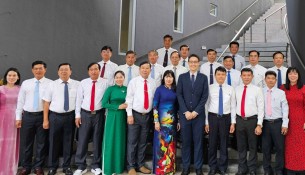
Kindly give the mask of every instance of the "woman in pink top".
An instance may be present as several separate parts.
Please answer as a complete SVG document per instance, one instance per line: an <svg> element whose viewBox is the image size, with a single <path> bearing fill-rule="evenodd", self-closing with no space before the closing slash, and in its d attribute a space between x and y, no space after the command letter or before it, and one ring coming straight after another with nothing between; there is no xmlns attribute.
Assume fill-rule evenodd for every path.
<svg viewBox="0 0 305 175"><path fill-rule="evenodd" d="M19 88L20 80L20 75L19 71L15 68L9 68L6 72L3 79L3 86L0 86L0 163L0 175L12 175L17 173L18 166L19 152L19 132L17 128L16 130L15 123L15 112L17 103L17 99L20 87Z"/></svg>

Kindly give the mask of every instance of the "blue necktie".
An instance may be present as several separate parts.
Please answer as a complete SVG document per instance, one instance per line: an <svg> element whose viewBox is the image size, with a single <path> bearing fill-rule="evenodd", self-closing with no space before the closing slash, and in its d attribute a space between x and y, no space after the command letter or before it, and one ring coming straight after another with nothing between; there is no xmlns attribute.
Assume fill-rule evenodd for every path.
<svg viewBox="0 0 305 175"><path fill-rule="evenodd" d="M155 71L154 66L156 65L150 65L152 66L151 71L151 78L154 79L155 79Z"/></svg>
<svg viewBox="0 0 305 175"><path fill-rule="evenodd" d="M34 92L33 107L34 111L38 111L39 105L39 81L36 81L35 84L36 84L35 87Z"/></svg>
<svg viewBox="0 0 305 175"><path fill-rule="evenodd" d="M280 69L276 69L278 70L278 76L277 85L279 89L282 84L281 71Z"/></svg>
<svg viewBox="0 0 305 175"><path fill-rule="evenodd" d="M218 113L219 115L223 115L223 96L222 85L219 85L219 106Z"/></svg>
<svg viewBox="0 0 305 175"><path fill-rule="evenodd" d="M231 80L230 71L228 71L228 75L227 80L228 85L231 85Z"/></svg>
<svg viewBox="0 0 305 175"><path fill-rule="evenodd" d="M183 67L185 67L185 62L187 61L183 60Z"/></svg>
<svg viewBox="0 0 305 175"><path fill-rule="evenodd" d="M210 64L210 84L213 84L213 64Z"/></svg>
<svg viewBox="0 0 305 175"><path fill-rule="evenodd" d="M233 69L235 69L235 55L232 55L232 59L234 64L233 65Z"/></svg>
<svg viewBox="0 0 305 175"><path fill-rule="evenodd" d="M131 67L128 67L129 71L128 69L128 85L129 83L132 78L132 71Z"/></svg>
<svg viewBox="0 0 305 175"><path fill-rule="evenodd" d="M191 83L192 81L192 89L194 87L195 77L194 73L193 75L192 73Z"/></svg>
<svg viewBox="0 0 305 175"><path fill-rule="evenodd" d="M68 86L68 82L62 82L65 84L64 89L64 110L67 111L69 110L69 97Z"/></svg>

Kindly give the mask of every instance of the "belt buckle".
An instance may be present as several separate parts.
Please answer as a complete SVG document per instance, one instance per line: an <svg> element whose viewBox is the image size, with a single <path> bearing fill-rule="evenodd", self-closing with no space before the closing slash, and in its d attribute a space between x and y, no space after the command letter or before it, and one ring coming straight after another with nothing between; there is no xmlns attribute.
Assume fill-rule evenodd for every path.
<svg viewBox="0 0 305 175"><path fill-rule="evenodd" d="M91 111L91 115L97 114L96 113L96 111Z"/></svg>
<svg viewBox="0 0 305 175"><path fill-rule="evenodd" d="M242 116L243 120L247 121L249 119L247 117L243 117Z"/></svg>

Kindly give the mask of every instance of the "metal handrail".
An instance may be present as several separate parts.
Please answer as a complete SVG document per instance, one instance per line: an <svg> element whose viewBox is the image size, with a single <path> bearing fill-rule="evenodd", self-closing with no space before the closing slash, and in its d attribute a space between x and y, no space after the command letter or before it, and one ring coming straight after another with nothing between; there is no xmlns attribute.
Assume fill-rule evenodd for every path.
<svg viewBox="0 0 305 175"><path fill-rule="evenodd" d="M236 40L237 38L240 34L245 28L250 21L252 24L252 17L249 17L243 25L239 30L236 35L235 35L231 41L231 42ZM223 55L229 47L229 44L228 44L221 54L217 59L218 62L219 60ZM252 26L250 29L250 38L251 36L250 40L252 40ZM245 50L245 41L242 43L244 43L243 48L244 46L244 52Z"/></svg>
<svg viewBox="0 0 305 175"><path fill-rule="evenodd" d="M285 6L286 8L286 4L276 10L274 11L266 17L264 18L263 19L264 23L265 21L264 26L264 40L266 44L267 40L267 36L266 32L267 28L267 23L266 22L268 18L272 16L277 12L280 10L281 10L281 17L282 17L282 10ZM283 25L282 18L279 18L281 19L281 28L283 28Z"/></svg>
<svg viewBox="0 0 305 175"><path fill-rule="evenodd" d="M284 25L287 37L288 37L289 42L292 47L293 50L296 55L299 62L305 71L305 67L304 64L299 55L290 37L286 21L287 19L287 14L285 14L284 19Z"/></svg>

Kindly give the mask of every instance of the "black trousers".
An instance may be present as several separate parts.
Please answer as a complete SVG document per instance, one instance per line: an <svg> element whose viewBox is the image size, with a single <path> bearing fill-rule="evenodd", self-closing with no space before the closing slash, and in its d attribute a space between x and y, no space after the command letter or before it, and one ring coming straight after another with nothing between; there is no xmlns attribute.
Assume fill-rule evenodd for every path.
<svg viewBox="0 0 305 175"><path fill-rule="evenodd" d="M127 168L128 170L132 168L139 168L144 165L145 152L147 144L147 139L149 131L150 112L144 115L142 115L134 111L133 110L134 124L128 124L127 148Z"/></svg>
<svg viewBox="0 0 305 175"><path fill-rule="evenodd" d="M59 164L59 153L61 149L60 147L64 148L63 149L63 159L64 159L62 167L65 169L69 167L71 162L72 150L74 137L75 125L75 111L74 111L63 114L60 114L52 112L50 112L49 119L49 150L48 165L50 169L52 169L56 170L58 168ZM60 137L63 141L61 146L59 141Z"/></svg>
<svg viewBox="0 0 305 175"><path fill-rule="evenodd" d="M93 160L91 166L93 169L102 167L101 166L101 155L103 131L104 131L103 123L105 112L104 108L95 114L91 114L82 110L81 113L81 124L79 128L77 149L75 157L75 164L79 167L77 168L83 170L87 168L86 161L89 140L90 139L92 134L93 142Z"/></svg>
<svg viewBox="0 0 305 175"><path fill-rule="evenodd" d="M239 156L238 164L239 162L238 170L244 173L246 173L249 169L249 171L253 171L255 172L257 168L257 135L255 135L255 129L257 126L257 118L253 118L251 119L245 120L238 116L236 119L236 128L237 144ZM249 153L248 162L247 160L247 148L249 148Z"/></svg>
<svg viewBox="0 0 305 175"><path fill-rule="evenodd" d="M24 111L22 121L21 134L24 138L24 142L23 150L21 151L24 155L23 154L22 166L28 170L32 169L33 168L42 168L46 155L47 134L47 130L43 129L43 113L41 112L35 113L31 113ZM35 157L33 167L32 164L33 150L34 142L34 141L36 137Z"/></svg>
<svg viewBox="0 0 305 175"><path fill-rule="evenodd" d="M271 122L264 120L263 124L262 141L263 161L264 172L272 172L271 161L271 152L274 145L276 152L276 156L275 173L279 174L283 174L284 164L284 137L281 133L282 124L282 120L280 119L273 122Z"/></svg>
<svg viewBox="0 0 305 175"><path fill-rule="evenodd" d="M214 115L209 115L209 119L208 117L209 125L209 148L208 152L209 164L210 170L214 170L218 169L221 171L226 171L228 166L228 152L227 148L228 148L229 135L229 131L231 123L231 120L230 115L223 117L218 117ZM219 144L220 156L217 164L217 154L218 142Z"/></svg>

